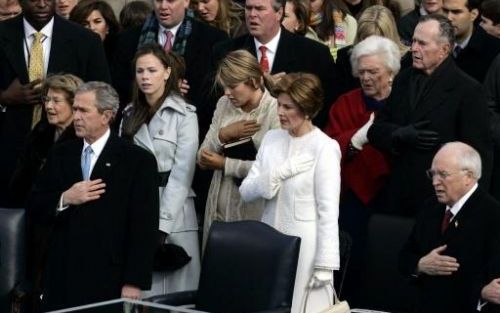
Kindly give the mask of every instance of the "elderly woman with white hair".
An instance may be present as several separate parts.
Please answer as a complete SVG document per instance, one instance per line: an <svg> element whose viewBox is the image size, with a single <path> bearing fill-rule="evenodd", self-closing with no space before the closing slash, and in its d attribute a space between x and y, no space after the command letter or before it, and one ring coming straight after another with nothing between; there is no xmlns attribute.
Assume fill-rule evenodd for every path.
<svg viewBox="0 0 500 313"><path fill-rule="evenodd" d="M350 268L352 275L361 275L360 271L356 268L363 259L362 255L366 236L366 227L370 213L384 207L383 189L390 170L386 156L372 146L367 140L367 131L373 122L376 111L384 105L385 99L389 96L393 79L400 69L400 51L396 43L389 39L378 36L371 36L356 44L351 54L351 60L353 75L359 78L361 87L348 92L339 97L329 112L329 119L324 132L339 143L342 154L341 171L342 192L340 200L339 215L339 227L350 234L353 239L353 247ZM356 279L349 279L345 288L345 295L349 297L349 284L355 285Z"/></svg>

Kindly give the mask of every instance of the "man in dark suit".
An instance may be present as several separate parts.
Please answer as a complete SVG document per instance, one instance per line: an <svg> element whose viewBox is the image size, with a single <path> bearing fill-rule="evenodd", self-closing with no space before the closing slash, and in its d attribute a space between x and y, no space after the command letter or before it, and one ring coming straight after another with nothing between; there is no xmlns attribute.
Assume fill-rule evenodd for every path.
<svg viewBox="0 0 500 313"><path fill-rule="evenodd" d="M43 291L42 310L52 310L121 297L140 299L140 290L149 290L151 283L153 256L156 242L159 217L158 178L155 157L146 151L111 134L109 125L118 109L118 96L112 87L102 82L89 82L79 87L73 103L75 133L80 138L60 145L51 151L35 185L27 209L40 220L53 224L47 256Z"/></svg>
<svg viewBox="0 0 500 313"><path fill-rule="evenodd" d="M416 5L414 10L413 10L396 21L397 23L398 32L401 38L401 41L406 45L411 46L412 41L413 33L418 22L420 17L424 15L438 13L442 13L443 0L422 0L420 5Z"/></svg>
<svg viewBox="0 0 500 313"><path fill-rule="evenodd" d="M335 79L335 65L328 48L324 45L304 37L290 33L285 28L281 27L281 22L284 12L284 0L246 0L245 9L246 23L249 33L238 38L217 45L214 49L214 60L212 64L216 65L228 52L240 49L245 49L252 53L262 63L262 53L261 48L265 50L269 72L278 76L282 73L303 72L315 74L321 80L325 95L323 108L314 120L315 124L319 127L325 126L328 116L329 109L338 95L338 88Z"/></svg>
<svg viewBox="0 0 500 313"><path fill-rule="evenodd" d="M487 72L493 60L500 52L500 39L492 36L485 32L483 28L475 26L474 22L478 17L481 0L444 0L443 5L443 11L454 27L456 43L453 49L453 56L458 67L481 83L484 81Z"/></svg>
<svg viewBox="0 0 500 313"><path fill-rule="evenodd" d="M51 73L65 72L73 74L81 78L85 81L90 80L111 81L102 44L98 36L85 28L69 22L55 15L55 0L21 0L23 12L20 16L0 22L0 144L2 150L0 157L0 206L9 205L8 196L6 192L8 183L16 164L16 160L23 147L27 135L35 122L33 111L41 111L40 79L34 79L30 82L28 69L37 31L42 33L41 43L42 49L41 75L45 77Z"/></svg>
<svg viewBox="0 0 500 313"><path fill-rule="evenodd" d="M413 66L400 72L394 80L392 91L385 105L376 115L374 123L368 132L368 139L374 146L392 155L392 167L388 185L389 202L388 211L412 216L425 198L433 194L431 186L426 183L425 170L430 166L432 158L440 144L457 140L465 142L479 151L483 160L484 176L481 183L485 185L489 180L489 170L491 166L491 146L489 128L489 116L486 99L483 94L481 85L457 68L449 52L454 42L453 27L445 17L438 15L427 15L422 17L415 30L412 48Z"/></svg>
<svg viewBox="0 0 500 313"><path fill-rule="evenodd" d="M435 197L422 210L418 216L411 234L400 255L400 269L403 274L415 278L418 288L417 312L434 313L452 312L457 313L466 313L475 312L481 295L481 288L492 279L500 266L498 261L500 238L500 204L478 186L477 181L481 175L481 158L473 148L461 142L452 142L445 145L437 152L427 173L435 190Z"/></svg>

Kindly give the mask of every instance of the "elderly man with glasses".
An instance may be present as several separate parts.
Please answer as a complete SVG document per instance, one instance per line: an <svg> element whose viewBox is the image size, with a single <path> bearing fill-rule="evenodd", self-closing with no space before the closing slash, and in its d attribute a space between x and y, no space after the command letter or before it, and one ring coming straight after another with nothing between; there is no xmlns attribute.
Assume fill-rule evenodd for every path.
<svg viewBox="0 0 500 313"><path fill-rule="evenodd" d="M481 159L479 153L470 146L460 142L452 142L444 145L435 155L431 167L427 172L435 191L435 197L428 202L420 212L408 241L401 252L399 263L401 272L416 280L419 292L417 307L417 312L455 312L476 312L481 294L481 288L499 275L500 263L498 258L500 253L500 204L478 186L477 182L481 175Z"/></svg>

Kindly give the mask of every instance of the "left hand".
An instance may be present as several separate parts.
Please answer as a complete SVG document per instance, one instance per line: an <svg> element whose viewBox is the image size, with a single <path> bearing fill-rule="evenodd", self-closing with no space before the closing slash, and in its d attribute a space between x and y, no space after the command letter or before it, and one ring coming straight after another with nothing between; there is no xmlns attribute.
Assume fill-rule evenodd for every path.
<svg viewBox="0 0 500 313"><path fill-rule="evenodd" d="M139 300L141 297L141 290L138 288L132 285L124 285L122 288L121 293L121 297L124 298L136 300Z"/></svg>
<svg viewBox="0 0 500 313"><path fill-rule="evenodd" d="M332 270L315 268L308 284L308 288L314 289L322 287L331 284L333 284L333 268Z"/></svg>
<svg viewBox="0 0 500 313"><path fill-rule="evenodd" d="M484 286L481 292L481 298L489 302L497 304L497 305L500 304L500 278L496 278L491 281L488 285Z"/></svg>
<svg viewBox="0 0 500 313"><path fill-rule="evenodd" d="M182 95L185 96L186 96L189 91L190 87L187 80L185 79L180 79L179 82L179 87Z"/></svg>
<svg viewBox="0 0 500 313"><path fill-rule="evenodd" d="M204 149L200 152L200 157L198 162L199 166L203 169L222 170L224 169L225 163L225 157L217 153Z"/></svg>

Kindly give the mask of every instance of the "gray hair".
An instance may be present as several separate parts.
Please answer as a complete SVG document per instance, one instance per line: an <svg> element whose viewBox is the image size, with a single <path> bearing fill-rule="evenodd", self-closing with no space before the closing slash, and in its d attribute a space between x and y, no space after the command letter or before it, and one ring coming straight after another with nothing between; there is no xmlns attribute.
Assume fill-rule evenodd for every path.
<svg viewBox="0 0 500 313"><path fill-rule="evenodd" d="M273 8L275 11L276 12L280 10L282 7L284 11L286 0L271 0L271 4ZM284 14L283 15L284 17Z"/></svg>
<svg viewBox="0 0 500 313"><path fill-rule="evenodd" d="M104 82L96 81L91 81L80 85L75 94L87 92L94 92L96 99L96 106L97 110L101 113L107 110L111 110L113 113L113 118L118 110L119 106L119 98L117 93L114 88L110 85Z"/></svg>
<svg viewBox="0 0 500 313"><path fill-rule="evenodd" d="M376 55L380 56L386 68L395 76L400 70L400 65L401 53L396 43L389 39L379 36L374 35L368 37L357 44L354 47L350 57L352 68L352 72L353 76L358 77L358 62L361 57Z"/></svg>
<svg viewBox="0 0 500 313"><path fill-rule="evenodd" d="M437 40L438 42L448 44L450 45L450 53L454 47L455 41L455 34L454 29L450 21L445 17L439 14L435 13L433 14L425 15L420 17L418 24L423 23L429 21L436 21L439 26L439 32Z"/></svg>
<svg viewBox="0 0 500 313"><path fill-rule="evenodd" d="M482 164L480 154L474 148L469 145L462 142L455 141L457 142L450 142L445 144L441 149L447 148L452 149L456 152L454 155L459 166L461 170L466 170L470 171L475 179L479 180L481 176L482 170Z"/></svg>

